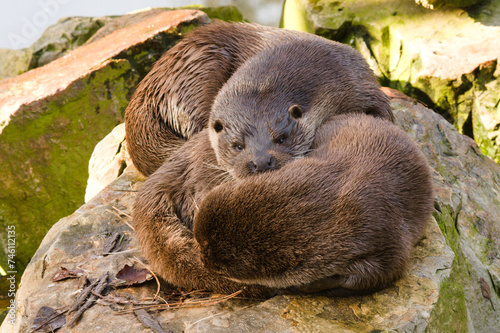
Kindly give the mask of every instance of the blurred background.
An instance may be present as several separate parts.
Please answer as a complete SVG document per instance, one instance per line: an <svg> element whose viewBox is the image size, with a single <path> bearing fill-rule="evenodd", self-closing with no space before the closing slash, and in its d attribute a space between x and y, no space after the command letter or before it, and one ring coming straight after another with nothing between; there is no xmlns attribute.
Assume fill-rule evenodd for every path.
<svg viewBox="0 0 500 333"><path fill-rule="evenodd" d="M32 0L14 1L10 0L2 3L0 14L0 48L19 49L28 47L41 36L46 27L57 22L61 17L76 16L89 16L94 17L112 15L120 15L150 7L177 7L198 4L209 7L232 5L236 6L247 20L265 25L278 26L280 18L283 0L174 0L103 0L88 0L84 1L72 0Z"/></svg>

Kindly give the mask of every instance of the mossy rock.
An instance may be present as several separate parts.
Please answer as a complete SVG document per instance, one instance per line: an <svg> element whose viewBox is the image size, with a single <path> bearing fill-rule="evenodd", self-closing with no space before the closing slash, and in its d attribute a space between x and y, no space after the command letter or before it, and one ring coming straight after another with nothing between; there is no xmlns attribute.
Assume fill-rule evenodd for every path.
<svg viewBox="0 0 500 333"><path fill-rule="evenodd" d="M14 78L0 82L0 187L0 228L16 227L16 239L15 269L19 278L49 228L62 217L68 215L83 204L88 174L88 163L95 145L117 125L123 121L124 111L136 86L155 60L178 39L185 30L209 22L208 17L203 12L192 10L162 11L138 23L116 31L97 41L73 50L68 56L57 59L44 66L34 69ZM5 271L13 271L7 264L7 246L6 233L0 233L0 267ZM5 297L5 290L0 290L0 295Z"/></svg>
<svg viewBox="0 0 500 333"><path fill-rule="evenodd" d="M410 96L418 99L453 123L458 130L476 140L484 153L499 163L500 157L498 127L500 127L500 107L498 103L500 92L500 69L498 62L500 54L500 0L492 0L464 9L448 7L435 11L429 10L410 1L395 1L383 6L379 0L367 0L362 2L353 0L343 1L287 0L284 9L283 17L291 16L290 10L298 10L295 16L305 17L305 26L312 26L315 33L350 45L359 50L367 60L383 85L400 90ZM293 9L287 9L287 3L298 3ZM473 109L477 109L476 116L473 115ZM474 106L477 100L478 107Z"/></svg>
<svg viewBox="0 0 500 333"><path fill-rule="evenodd" d="M151 316L165 329L175 332L245 332L249 331L276 332L491 332L500 325L500 321L493 307L500 307L500 299L498 292L500 271L497 262L499 226L494 221L500 221L500 199L493 194L500 185L500 167L482 154L474 141L460 134L439 115L406 97L393 97L393 91L389 91L397 124L418 144L432 168L435 191L435 211L424 237L414 248L409 264L409 273L392 286L370 295L350 297L329 297L318 295L283 295L264 300L233 299L226 302L201 307L151 312ZM15 325L4 322L2 329L10 328L18 332L28 332L39 309L43 306L58 308L73 302L78 284L76 279L53 283L51 278L61 265L67 268L82 267L92 278L108 272L113 276L125 265L144 260L137 245L133 229L128 226L135 197L144 180L130 164L123 174L73 214L60 220L48 233L23 276L17 299L19 305ZM61 328L61 332L90 331L98 325L104 331L121 332L149 332L133 314L117 315L111 306L102 303L87 310L74 328ZM156 285L149 283L110 292L112 296L119 294L137 300L156 294ZM103 245L114 231L123 235L125 240L119 252L108 256L102 256ZM482 296L480 284L481 278L491 291L491 302ZM113 207L118 208L121 213L117 216Z"/></svg>

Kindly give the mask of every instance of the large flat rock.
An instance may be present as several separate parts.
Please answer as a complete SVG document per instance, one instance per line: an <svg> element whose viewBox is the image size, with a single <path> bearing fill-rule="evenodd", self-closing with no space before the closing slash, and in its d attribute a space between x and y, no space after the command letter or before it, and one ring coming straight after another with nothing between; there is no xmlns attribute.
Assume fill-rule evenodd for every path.
<svg viewBox="0 0 500 333"><path fill-rule="evenodd" d="M500 208L498 190L500 183L500 166L482 154L474 141L460 134L441 116L404 96L388 91L393 97L393 107L397 123L418 143L434 171L433 179L436 188L435 211L425 237L414 250L408 275L385 290L364 297L333 298L322 296L298 296L284 295L265 300L254 301L234 299L221 303L202 307L150 312L164 329L176 332L368 332L378 330L413 332L457 332L466 330L478 332L493 332L500 324L500 319L492 307L500 308L498 293L500 283L498 265ZM43 306L59 308L72 304L79 288L77 279L52 283L51 278L60 266L83 269L92 279L109 270L111 278L126 264L137 263L135 258L144 261L138 248L133 231L127 224L134 224L129 217L136 193L143 180L130 165L121 176L73 214L59 221L48 233L23 276L17 296L17 313L13 327L6 319L1 327L5 332L28 332L39 309ZM58 332L89 331L99 330L109 332L149 332L133 314L118 314L108 305L93 305L73 328L62 327ZM110 291L112 295L127 295L137 300L153 296L156 291L155 282L145 285ZM124 241L117 254L103 256L102 250L107 238L115 230L124 236ZM482 296L480 284L482 278L491 292L491 302Z"/></svg>

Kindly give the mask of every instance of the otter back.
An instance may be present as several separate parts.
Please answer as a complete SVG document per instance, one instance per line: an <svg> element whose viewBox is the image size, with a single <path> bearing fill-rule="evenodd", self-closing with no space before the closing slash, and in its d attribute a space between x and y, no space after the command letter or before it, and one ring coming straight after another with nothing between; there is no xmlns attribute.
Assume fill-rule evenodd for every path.
<svg viewBox="0 0 500 333"><path fill-rule="evenodd" d="M299 104L305 111L307 121L312 121L305 130L316 129L322 117L312 117L311 107L320 107L323 116L327 107L333 107L333 113L348 112L362 108L364 112L393 120L388 100L382 93L374 95L377 85L370 70L361 56L349 47L309 34L281 29L260 26L255 24L214 22L193 31L162 56L139 85L133 95L125 113L126 135L131 157L135 165L142 174L149 175L159 168L162 163L188 139L207 125L216 96L219 102L215 109L220 110L222 104L231 103L232 96L248 81L255 82L257 72L253 73L253 69L258 69L260 74L272 72L274 64L286 62L285 71L294 81L277 78L275 92L288 96L288 84L295 86L302 84L303 93L307 93L305 100L314 102ZM316 80L311 73L319 74L324 66L334 66L330 71L335 73L337 63L349 69L348 90L352 93L340 94L341 99L335 97L335 91L322 89L321 79ZM292 50L295 42L302 43L307 41L324 47L323 53L304 54L299 57L292 53L293 59L283 58L284 54L274 59L269 49L285 43ZM329 62L325 55L336 55L337 62ZM295 97L302 100L301 92L294 88ZM285 103L278 106L285 109L290 106ZM306 60L313 57L318 63ZM288 100L277 95L277 100ZM345 90L341 79L339 86ZM261 53L265 53L259 57L253 57ZM240 73L233 79L235 72ZM235 111L231 107L227 112Z"/></svg>

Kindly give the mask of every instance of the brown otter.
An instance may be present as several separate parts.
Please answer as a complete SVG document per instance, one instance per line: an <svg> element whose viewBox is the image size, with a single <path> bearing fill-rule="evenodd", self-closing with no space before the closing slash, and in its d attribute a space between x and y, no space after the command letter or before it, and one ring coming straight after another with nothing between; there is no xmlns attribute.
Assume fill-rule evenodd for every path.
<svg viewBox="0 0 500 333"><path fill-rule="evenodd" d="M274 288L296 287L304 291L314 291L333 288L343 288L351 290L373 290L394 282L403 275L413 245L421 236L433 209L432 185L430 169L425 158L415 143L401 130L389 122L365 115L340 115L321 127L316 136L312 151L308 156L288 163L279 170L257 175L218 186L205 197L195 218L194 235L200 247L204 266L210 271L241 283L262 285Z"/></svg>
<svg viewBox="0 0 500 333"><path fill-rule="evenodd" d="M348 46L306 33L261 26L255 24L214 22L193 31L162 56L137 88L126 111L125 118L127 143L132 160L141 173L149 175L159 168L164 161L188 139L205 127L212 112L211 128L215 130L211 137L219 162L228 170L233 170L234 165L241 162L256 170L279 167L277 157L269 154L266 147L257 142L251 146L257 150L238 155L248 157L236 159L234 149L249 147L247 143L240 144L247 125L264 126L264 115L270 113L272 121L284 120L291 105L299 105L292 117L290 126L301 127L303 135L289 138L296 146L291 153L299 155L308 151L316 128L332 114L347 112L366 112L392 121L393 117L387 96L381 92L371 70L358 52ZM284 138L273 136L271 141L278 142Z"/></svg>
<svg viewBox="0 0 500 333"><path fill-rule="evenodd" d="M191 225L197 211L197 207L211 188L232 178L216 164L215 155L209 141L206 129L194 136L178 150L154 173L147 179L138 194L135 204L133 213L136 236L144 254L155 272L168 282L181 287L191 289L205 289L221 293L231 293L244 288L247 296L267 296L278 291L261 286L250 286L230 281L218 275L208 271L201 262L199 246L193 236Z"/></svg>

